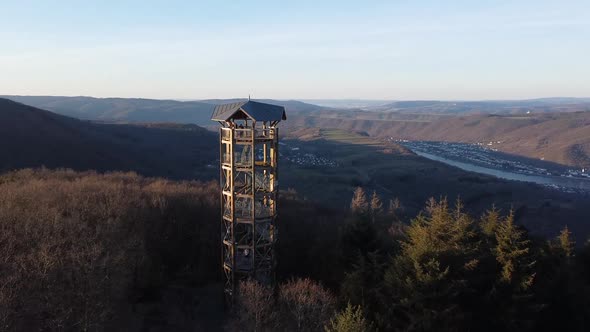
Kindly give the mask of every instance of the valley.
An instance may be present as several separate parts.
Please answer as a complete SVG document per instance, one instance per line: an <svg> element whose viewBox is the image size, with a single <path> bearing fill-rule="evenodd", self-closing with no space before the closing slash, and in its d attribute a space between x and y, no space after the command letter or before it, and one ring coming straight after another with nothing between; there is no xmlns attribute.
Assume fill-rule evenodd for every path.
<svg viewBox="0 0 590 332"><path fill-rule="evenodd" d="M337 168L309 163L304 165L283 159L281 166L281 185L283 189L292 188L305 199L336 208L347 209L353 189L359 185L369 192L375 191L386 201L397 198L403 203L405 215L416 215L430 197L447 197L451 201L460 198L472 214L479 214L493 205L504 211L514 208L519 223L526 226L533 234L552 234L560 228L558 220L578 221L567 223L571 230L575 228L584 233L590 231L584 216L590 209L587 205L588 196L586 192L556 190L556 188L524 182L507 180L490 175L474 173L417 155L407 148L394 142L381 141L351 132L332 129L307 128L289 134L283 141L286 145L282 147L281 153L285 158L293 153L310 155L323 158L337 164ZM568 216L562 219L555 216Z"/></svg>
<svg viewBox="0 0 590 332"><path fill-rule="evenodd" d="M364 133L378 139L451 142L472 144L493 142L493 148L502 152L579 168L590 168L590 100L583 98L547 98L543 99L505 101L356 101L352 100L334 101L318 101L322 106L294 100L259 100L286 107L290 119L283 125L287 132L307 128L327 128ZM220 103L232 102L244 99L214 99L187 101L120 98L64 97L52 96L3 96L9 99L60 114L81 119L106 123L140 124L159 122L182 124L194 124L211 129L217 128L209 119L214 106Z"/></svg>
<svg viewBox="0 0 590 332"><path fill-rule="evenodd" d="M493 148L503 152L540 160L544 160L579 168L587 168L590 164L590 112L571 112L515 115L505 114L476 114L458 115L378 113L365 111L361 112L343 113L338 116L333 116L334 111L323 111L312 115L303 115L293 114L287 126L293 130L309 127L330 128L363 133L379 139L420 141L438 141L477 144L493 142Z"/></svg>
<svg viewBox="0 0 590 332"><path fill-rule="evenodd" d="M475 144L440 142L408 141L404 140L399 143L410 149L417 154L432 160L440 161L445 163L468 171L492 175L504 179L536 183L566 192L577 193L581 194L590 192L590 176L585 168L577 168L567 167L557 164L539 161L498 152L494 149L484 147L480 144Z"/></svg>
<svg viewBox="0 0 590 332"><path fill-rule="evenodd" d="M517 212L518 221L536 234L555 235L563 225L555 220L557 215L567 216L558 220L574 220L567 223L581 240L590 234L590 228L583 221L583 216L590 213L585 194L562 191L529 183L510 181L487 175L470 172L419 156L420 151L412 152L418 144L404 146L391 138L380 138L361 131L313 126L313 116L306 127L294 128L293 124L300 124L302 115L294 110L282 131L283 138L280 147L281 169L281 188L286 191L292 188L300 197L334 209L347 209L353 190L359 186L378 193L385 201L398 198L404 205L407 217L417 214L429 198L445 196L453 200L460 197L474 214L479 214L493 204L506 211L513 207ZM71 168L77 170L120 171L133 171L143 175L190 180L197 179L204 180L215 179L218 174L218 134L194 125L153 123L110 124L77 120L1 99L0 116L3 120L0 129L1 146L4 152L0 161L0 169L4 171L26 167ZM487 156L471 149L475 146L438 143L435 148L450 146L456 157L478 159L484 167ZM568 167L526 158L516 159L512 162L518 162L551 172L563 173ZM427 146L422 152L433 152L433 146ZM496 160L501 166L505 166L502 161Z"/></svg>

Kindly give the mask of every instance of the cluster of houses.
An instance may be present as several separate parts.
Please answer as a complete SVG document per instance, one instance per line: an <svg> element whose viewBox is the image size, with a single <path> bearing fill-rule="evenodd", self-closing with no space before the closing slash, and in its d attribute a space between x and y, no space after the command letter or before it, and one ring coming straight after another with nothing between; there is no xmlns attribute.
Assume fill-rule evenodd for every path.
<svg viewBox="0 0 590 332"><path fill-rule="evenodd" d="M281 142L280 144L284 147L280 151L280 157L288 161L297 165L304 166L338 167L338 163L328 158L316 155L312 153L303 152L300 147L294 147L288 146Z"/></svg>
<svg viewBox="0 0 590 332"><path fill-rule="evenodd" d="M518 160L503 158L503 154L491 153L498 150L487 146L491 143L480 143L472 144L462 143L440 142L409 141L402 143L407 147L413 150L419 151L435 155L454 160L468 162L490 168L506 170L512 172L530 175L534 175L579 176L585 176L586 169L584 172L573 170L569 170L565 173L561 174L554 171L549 171L548 169L524 163ZM491 142L492 145L502 143L501 142Z"/></svg>
<svg viewBox="0 0 590 332"><path fill-rule="evenodd" d="M566 176L569 177L575 177L590 178L590 169L582 168L583 169L569 170L567 171Z"/></svg>
<svg viewBox="0 0 590 332"><path fill-rule="evenodd" d="M295 153L297 154L292 154L288 156L285 156L285 159L295 164L303 166L313 166L332 167L336 167L339 165L335 161L322 157L320 157L310 153Z"/></svg>

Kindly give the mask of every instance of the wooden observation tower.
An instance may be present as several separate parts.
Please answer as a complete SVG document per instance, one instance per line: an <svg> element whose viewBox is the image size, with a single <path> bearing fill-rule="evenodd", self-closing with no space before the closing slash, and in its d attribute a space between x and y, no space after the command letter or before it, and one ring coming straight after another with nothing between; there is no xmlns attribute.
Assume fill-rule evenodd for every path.
<svg viewBox="0 0 590 332"><path fill-rule="evenodd" d="M274 249L277 233L275 226L277 214L278 182L278 123L282 120L286 120L286 113L284 107L249 100L235 103L216 106L211 119L220 123L220 165L222 265L225 279L224 290L227 302L231 305L235 302L236 287L239 280L251 278L265 284L273 284L276 263Z"/></svg>

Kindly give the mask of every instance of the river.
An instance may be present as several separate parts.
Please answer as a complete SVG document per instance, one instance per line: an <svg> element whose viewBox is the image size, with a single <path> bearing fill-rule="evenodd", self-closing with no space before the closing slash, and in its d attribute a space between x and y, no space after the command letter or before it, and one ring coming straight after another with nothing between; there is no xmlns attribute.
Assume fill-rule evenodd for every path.
<svg viewBox="0 0 590 332"><path fill-rule="evenodd" d="M493 176L504 179L518 181L530 182L548 186L555 186L573 189L580 191L590 191L590 179L573 178L547 175L531 175L505 171L491 168L488 168L472 164L449 159L439 156L416 150L411 150L416 154L423 157L457 167L464 170Z"/></svg>

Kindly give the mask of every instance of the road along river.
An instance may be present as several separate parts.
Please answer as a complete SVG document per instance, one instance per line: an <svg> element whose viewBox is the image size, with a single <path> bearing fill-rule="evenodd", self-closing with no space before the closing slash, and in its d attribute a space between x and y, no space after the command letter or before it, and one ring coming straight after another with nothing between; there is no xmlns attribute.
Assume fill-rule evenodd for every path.
<svg viewBox="0 0 590 332"><path fill-rule="evenodd" d="M504 179L518 181L530 182L552 187L573 189L576 191L581 191L590 192L590 179L547 175L531 175L512 172L491 168L484 167L464 162L448 159L443 157L420 151L412 150L416 154L423 157L457 167L464 170L479 173L493 176Z"/></svg>

